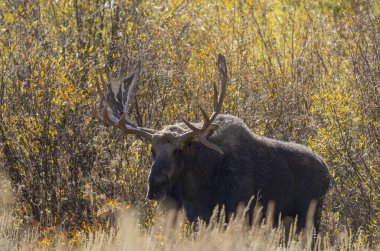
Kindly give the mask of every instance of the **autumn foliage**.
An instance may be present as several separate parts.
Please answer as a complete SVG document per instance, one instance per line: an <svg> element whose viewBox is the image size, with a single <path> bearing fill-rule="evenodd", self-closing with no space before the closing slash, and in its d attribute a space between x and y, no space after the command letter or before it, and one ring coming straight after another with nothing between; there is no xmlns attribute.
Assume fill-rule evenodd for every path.
<svg viewBox="0 0 380 251"><path fill-rule="evenodd" d="M158 1L133 0L129 1L90 0L50 1L10 1L0 1L0 166L11 180L16 202L13 214L20 226L32 226L40 229L42 238L62 231L74 241L79 231L88 234L99 230L108 231L117 225L117 206L136 207L142 228L149 228L157 218L156 211L157 205L145 199L147 177L151 161L149 147L132 136L124 136L119 132L105 125L94 116L95 102L99 102L95 85L96 77L108 71L117 72L121 56L125 58L130 70L139 59L143 63L139 86L132 104L130 118L139 125L158 129L165 125L177 122L182 118L200 122L202 116L196 108L199 104L206 108L212 106L212 84L216 77L215 60L218 53L226 55L230 77L223 112L240 116L255 133L277 139L305 144L323 157L329 166L334 182L326 201L323 216L323 232L331 237L343 229L349 229L354 233L361 232L362 241L374 245L380 241L380 51L380 3L374 0L315 0L293 1L288 0L178 1L174 0Z"/></svg>

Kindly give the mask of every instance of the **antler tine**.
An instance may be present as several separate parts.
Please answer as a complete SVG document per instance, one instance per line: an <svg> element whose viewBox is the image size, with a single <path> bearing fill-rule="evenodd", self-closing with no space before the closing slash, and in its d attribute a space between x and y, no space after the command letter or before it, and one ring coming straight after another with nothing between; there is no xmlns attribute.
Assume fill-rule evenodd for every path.
<svg viewBox="0 0 380 251"><path fill-rule="evenodd" d="M201 112L204 119L204 124L210 124L210 120L207 114L201 106L199 106L199 108Z"/></svg>
<svg viewBox="0 0 380 251"><path fill-rule="evenodd" d="M193 125L188 121L184 119L181 120L192 130L192 132L200 133L201 131L202 130L198 128Z"/></svg>
<svg viewBox="0 0 380 251"><path fill-rule="evenodd" d="M203 144L207 147L216 151L223 154L223 151L217 146L206 139L206 138L210 133L218 128L217 124L212 123L216 118L222 109L224 99L226 94L227 76L227 67L225 57L219 53L217 61L217 64L219 72L219 77L221 84L221 89L218 95L218 89L215 82L213 86L214 92L213 98L214 106L212 115L209 117L202 107L199 107L203 117L204 121L203 125L200 129L196 127L188 121L184 120L182 121L192 130L183 134L178 137L178 142L181 143L188 141L190 139L195 138L199 140Z"/></svg>
<svg viewBox="0 0 380 251"><path fill-rule="evenodd" d="M211 116L215 119L222 109L224 99L226 94L227 76L227 69L225 57L222 55L220 54L218 55L217 64L219 72L219 77L221 84L221 90L218 96L218 99L217 104L214 108L214 114Z"/></svg>
<svg viewBox="0 0 380 251"><path fill-rule="evenodd" d="M117 127L122 130L125 134L134 134L141 137L145 138L151 141L153 138L153 134L149 132L144 128L136 127L130 127L131 122L129 122L126 118L126 114L123 114L123 115L119 121L118 122Z"/></svg>
<svg viewBox="0 0 380 251"><path fill-rule="evenodd" d="M221 83L221 89L219 95L218 94L218 90L215 83L214 84L214 107L213 112L211 116L207 121L207 124L205 120L204 127L206 128L214 121L217 116L221 111L223 106L223 102L226 94L227 76L227 69L225 57L220 54L218 55L217 64L219 72L219 79Z"/></svg>
<svg viewBox="0 0 380 251"><path fill-rule="evenodd" d="M133 87L137 84L141 66L140 60L133 70L131 74L127 77L132 78L128 90L123 90L122 85L126 79L123 78L122 67L124 66L121 66L119 75L119 79L112 78L108 72L106 72L107 77L107 81L105 81L102 74L100 74L100 80L103 85L103 89L100 87L99 78L96 78L96 86L98 93L101 98L100 109L102 114L97 113L96 116L99 117L104 121L120 129L126 134L134 134L138 136L149 140L150 141L153 139L154 131L153 129L138 127L131 122L128 118L128 111L129 103L133 95ZM126 93L127 97L124 103L123 100L124 92L128 92ZM116 89L111 86L116 85L120 85ZM120 112L122 114L120 117Z"/></svg>
<svg viewBox="0 0 380 251"><path fill-rule="evenodd" d="M116 118L109 107L105 107L103 111L103 118L105 118L107 122L118 128L126 134L135 134L138 136L140 136L148 139L152 139L153 135L147 132L142 130L142 128L131 128L130 126L126 125L126 117L124 113L120 119Z"/></svg>
<svg viewBox="0 0 380 251"><path fill-rule="evenodd" d="M101 87L100 86L99 79L97 75L95 81L97 91L99 96L101 97L101 102L99 104L99 110L100 110L106 105L106 101L104 93ZM104 88L106 84L104 80L102 75L100 73L101 82ZM98 113L100 112L96 112L95 114L97 118L102 119L102 116ZM96 100L94 103L95 108L96 110Z"/></svg>
<svg viewBox="0 0 380 251"><path fill-rule="evenodd" d="M215 111L216 106L217 108L218 100L218 90L216 84L217 83L213 83L214 94L213 98L214 96L214 113Z"/></svg>
<svg viewBox="0 0 380 251"><path fill-rule="evenodd" d="M141 67L141 61L139 60L137 64L132 71L135 76L132 81L132 82L129 87L127 94L127 96L124 106L124 113L128 113L129 106L130 102L130 100L133 95L134 88L138 81L139 76Z"/></svg>

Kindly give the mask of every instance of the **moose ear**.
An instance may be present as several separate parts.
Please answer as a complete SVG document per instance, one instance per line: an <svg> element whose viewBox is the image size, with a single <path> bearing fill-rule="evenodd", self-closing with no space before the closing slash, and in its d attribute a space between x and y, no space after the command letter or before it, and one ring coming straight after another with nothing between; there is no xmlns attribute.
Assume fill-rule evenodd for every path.
<svg viewBox="0 0 380 251"><path fill-rule="evenodd" d="M218 146L207 139L220 127L218 126L220 125L212 123L214 124L210 124L206 130L204 131L204 135L200 137L195 138L191 140L186 143L185 147L188 147L188 150L190 150L191 145L191 142L199 142L205 146L206 147L217 152L222 155L224 154L223 150Z"/></svg>
<svg viewBox="0 0 380 251"><path fill-rule="evenodd" d="M204 138L199 138L199 140L203 145L212 150L217 152L222 155L224 154L223 150L220 147L213 143L209 141Z"/></svg>
<svg viewBox="0 0 380 251"><path fill-rule="evenodd" d="M222 155L224 154L223 150L218 146L215 144L209 141L205 138L201 137L202 138L197 138L192 141L187 142L184 147L183 149L188 152L194 151L194 148L195 149L199 149L197 148L202 145ZM198 150L195 150L196 152Z"/></svg>

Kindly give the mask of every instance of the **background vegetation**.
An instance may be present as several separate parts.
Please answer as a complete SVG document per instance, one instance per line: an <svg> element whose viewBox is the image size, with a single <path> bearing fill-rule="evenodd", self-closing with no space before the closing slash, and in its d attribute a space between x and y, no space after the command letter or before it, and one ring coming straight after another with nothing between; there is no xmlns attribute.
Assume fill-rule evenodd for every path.
<svg viewBox="0 0 380 251"><path fill-rule="evenodd" d="M202 119L196 105L211 108L216 55L220 52L227 57L230 79L223 112L240 116L255 133L282 140L293 141L307 145L323 157L328 164L335 181L327 199L323 220L323 233L334 241L342 230L361 234L359 242L374 246L380 242L380 84L380 3L375 0L288 0L178 1L174 0L158 1L135 0L127 1L90 0L46 1L2 0L0 4L0 166L10 181L13 192L12 229L18 229L17 233L8 230L8 223L2 226L2 235L11 236L13 240L32 227L39 242L46 246L58 235L74 243L99 231L114 232L119 208L132 207L137 209L141 229L150 229L159 218L156 204L145 199L146 181L150 166L149 147L132 136L126 137L97 120L93 114L95 101L99 102L94 83L97 74L106 70L117 71L121 55L125 58L130 70L139 58L144 64L130 116L137 124L158 129L164 125L175 123L182 117L196 121Z"/></svg>

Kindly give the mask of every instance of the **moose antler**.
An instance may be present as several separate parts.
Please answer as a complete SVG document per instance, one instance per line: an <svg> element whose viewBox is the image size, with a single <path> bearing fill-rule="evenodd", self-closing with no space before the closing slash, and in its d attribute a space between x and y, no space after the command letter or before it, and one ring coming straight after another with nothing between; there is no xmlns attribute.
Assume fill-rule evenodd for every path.
<svg viewBox="0 0 380 251"><path fill-rule="evenodd" d="M129 75L124 76L123 63L123 58L120 64L120 70L118 78L111 77L107 72L107 78L106 82L101 74L100 79L103 89L101 87L98 78L96 84L99 96L101 97L101 101L99 109L101 112L97 112L96 115L99 118L123 131L126 134L133 134L146 139L151 142L154 134L154 130L137 126L129 120L128 115L129 107L133 94L133 90L138 81L141 65L140 60Z"/></svg>
<svg viewBox="0 0 380 251"><path fill-rule="evenodd" d="M221 90L219 96L216 84L214 82L214 107L213 112L210 117L207 114L203 108L199 107L203 117L204 122L201 128L198 128L186 120L182 121L192 130L181 135L177 138L177 142L181 144L195 139L198 140L207 147L216 151L223 155L223 152L221 148L206 139L208 136L219 127L218 125L213 123L217 116L221 111L226 93L227 77L227 69L225 57L219 53L217 61L217 64L219 72L219 79L221 83Z"/></svg>

